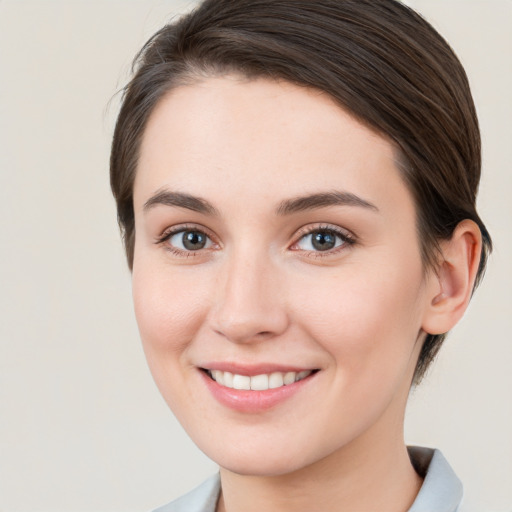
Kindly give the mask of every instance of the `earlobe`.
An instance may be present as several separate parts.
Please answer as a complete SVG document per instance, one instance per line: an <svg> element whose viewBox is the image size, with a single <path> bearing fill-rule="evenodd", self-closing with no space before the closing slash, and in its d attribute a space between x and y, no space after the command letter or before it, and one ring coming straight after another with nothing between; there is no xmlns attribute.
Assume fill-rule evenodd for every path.
<svg viewBox="0 0 512 512"><path fill-rule="evenodd" d="M436 274L432 273L428 286L428 302L422 327L424 331L430 334L443 334L453 328L463 315L471 297L479 265L482 245L482 239L480 230L477 224L471 220L467 219L458 224L451 238L440 243L441 251L440 260Z"/></svg>

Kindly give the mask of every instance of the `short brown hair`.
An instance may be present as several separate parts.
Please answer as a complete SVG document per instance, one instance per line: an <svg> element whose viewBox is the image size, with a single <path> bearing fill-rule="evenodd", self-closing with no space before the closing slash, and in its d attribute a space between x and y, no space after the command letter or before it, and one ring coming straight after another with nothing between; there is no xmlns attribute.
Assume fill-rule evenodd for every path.
<svg viewBox="0 0 512 512"><path fill-rule="evenodd" d="M189 14L165 26L148 41L134 60L134 76L126 87L113 138L110 167L111 183L130 268L133 262L135 234L132 192L142 136L148 119L159 100L171 89L190 80L235 72L251 78L262 77L280 79L324 91L367 126L385 136L397 147L400 155L400 172L415 200L418 232L425 267L436 267L439 240L449 239L460 220L470 219L477 223L482 233L483 245L477 282L481 279L492 244L489 234L477 213L475 204L481 169L481 144L477 117L465 71L449 45L419 14L396 0L206 0ZM416 366L415 381L419 382L439 349L445 335L428 334Z"/></svg>

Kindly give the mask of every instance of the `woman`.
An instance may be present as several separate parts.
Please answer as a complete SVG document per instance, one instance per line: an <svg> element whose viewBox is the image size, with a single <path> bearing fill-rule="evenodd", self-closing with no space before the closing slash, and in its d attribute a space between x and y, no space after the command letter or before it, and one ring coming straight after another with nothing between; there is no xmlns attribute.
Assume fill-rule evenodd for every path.
<svg viewBox="0 0 512 512"><path fill-rule="evenodd" d="M406 447L403 438L404 413L410 384L419 382L441 345L444 336L459 320L484 269L491 240L474 207L480 172L480 140L475 111L464 70L446 42L417 14L396 1L206 0L193 13L159 31L139 53L135 75L126 89L112 145L111 180L133 279L135 310L148 363L162 395L196 444L220 466L220 473L195 491L160 510L241 511L264 510L461 511L462 487L440 452Z"/></svg>

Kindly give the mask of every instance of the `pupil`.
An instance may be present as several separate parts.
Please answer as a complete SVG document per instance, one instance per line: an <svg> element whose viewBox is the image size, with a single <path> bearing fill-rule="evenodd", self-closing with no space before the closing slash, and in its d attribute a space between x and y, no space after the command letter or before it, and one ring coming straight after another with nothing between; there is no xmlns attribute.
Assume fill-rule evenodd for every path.
<svg viewBox="0 0 512 512"><path fill-rule="evenodd" d="M183 236L183 243L184 247L188 250L198 250L203 248L206 244L206 239L205 235L199 232L189 231L191 232L185 232Z"/></svg>
<svg viewBox="0 0 512 512"><path fill-rule="evenodd" d="M314 248L321 251L325 251L331 249L335 247L336 239L335 235L331 232L325 231L320 232L313 233L312 240L312 244Z"/></svg>

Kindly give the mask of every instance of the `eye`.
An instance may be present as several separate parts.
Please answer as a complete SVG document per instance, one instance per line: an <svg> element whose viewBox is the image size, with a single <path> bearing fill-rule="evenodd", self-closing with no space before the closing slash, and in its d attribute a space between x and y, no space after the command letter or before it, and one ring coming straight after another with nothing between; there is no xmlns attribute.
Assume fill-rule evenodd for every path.
<svg viewBox="0 0 512 512"><path fill-rule="evenodd" d="M313 252L325 252L332 251L347 244L353 244L353 239L347 234L332 228L316 228L301 236L297 242L291 247L293 250L297 250Z"/></svg>
<svg viewBox="0 0 512 512"><path fill-rule="evenodd" d="M213 246L213 242L207 234L197 229L180 229L167 234L165 234L159 242L167 244L168 248L178 253L196 252L204 249L208 249Z"/></svg>

